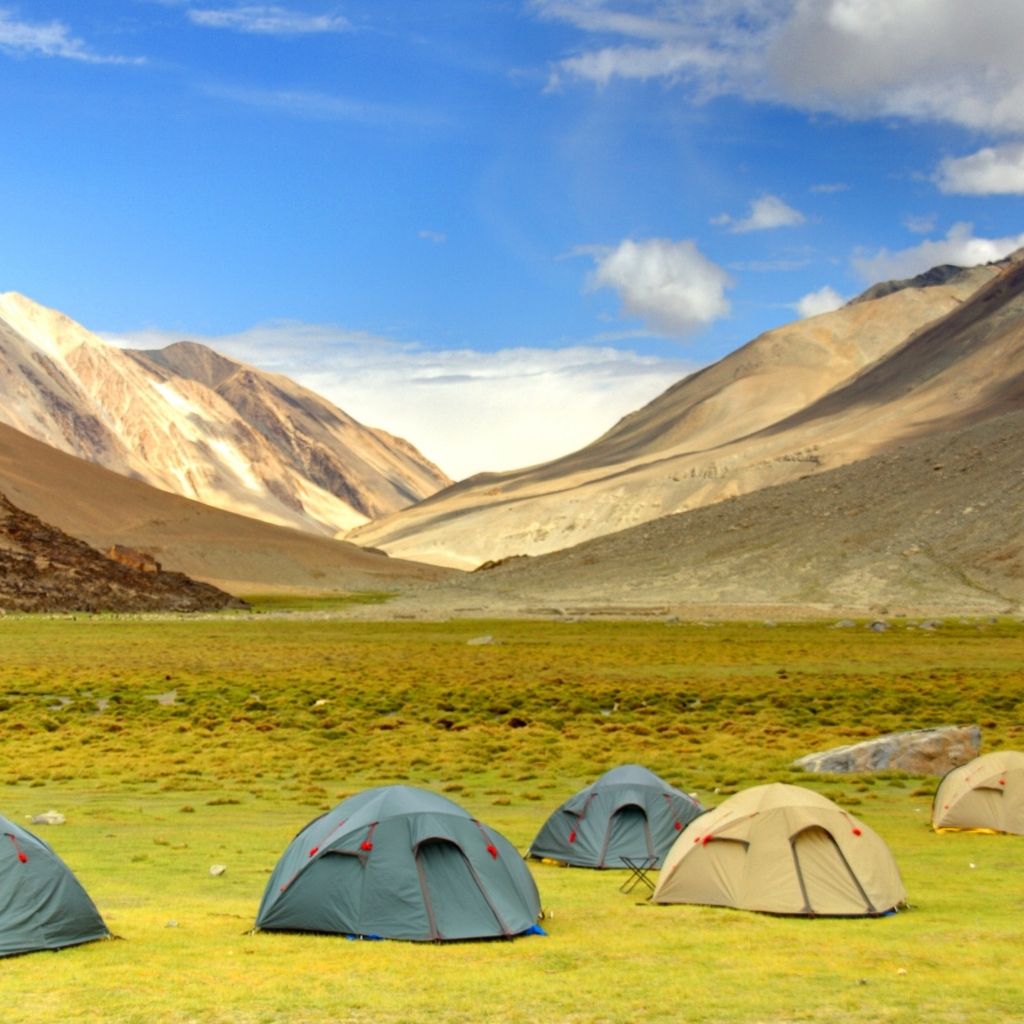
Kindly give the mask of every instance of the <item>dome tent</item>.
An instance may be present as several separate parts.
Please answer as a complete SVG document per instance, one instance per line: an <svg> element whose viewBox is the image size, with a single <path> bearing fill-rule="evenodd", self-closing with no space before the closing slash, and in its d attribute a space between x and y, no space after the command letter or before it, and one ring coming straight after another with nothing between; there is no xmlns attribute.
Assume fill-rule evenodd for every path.
<svg viewBox="0 0 1024 1024"><path fill-rule="evenodd" d="M654 858L654 866L659 866L683 827L701 813L702 807L697 801L671 786L648 769L638 765L623 765L609 771L565 802L550 815L531 845L528 856L556 860L572 866L598 868L623 867L623 856L631 859Z"/></svg>
<svg viewBox="0 0 1024 1024"><path fill-rule="evenodd" d="M875 916L890 912L905 901L906 895L897 866L886 844L875 832L822 795L802 787L777 783L745 789L688 825L668 854L651 900L657 903L688 903L721 906L779 914L813 916Z"/></svg>
<svg viewBox="0 0 1024 1024"><path fill-rule="evenodd" d="M938 786L932 808L932 825L937 831L954 830L969 830L1024 834L1024 753L1016 751L997 751L978 757L946 774Z"/></svg>
<svg viewBox="0 0 1024 1024"><path fill-rule="evenodd" d="M418 941L445 941L509 937L538 930L540 897L528 868L518 851L500 834L472 818L463 808L439 794L408 786L389 786L370 789L347 799L331 811L308 824L290 843L271 875L257 915L256 927L264 930L305 931Z"/></svg>
<svg viewBox="0 0 1024 1024"><path fill-rule="evenodd" d="M109 932L94 904L73 874L45 841L5 818L0 818L0 957L44 950L53 950L109 937Z"/></svg>

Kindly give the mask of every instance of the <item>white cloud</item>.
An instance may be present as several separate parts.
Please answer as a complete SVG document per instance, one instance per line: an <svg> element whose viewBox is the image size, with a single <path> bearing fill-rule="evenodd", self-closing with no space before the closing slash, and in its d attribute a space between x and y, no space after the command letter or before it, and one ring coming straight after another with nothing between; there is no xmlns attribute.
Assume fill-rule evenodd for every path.
<svg viewBox="0 0 1024 1024"><path fill-rule="evenodd" d="M804 296L794 304L794 308L802 318L815 316L833 311L845 304L846 300L830 286L826 285L817 291L809 293Z"/></svg>
<svg viewBox="0 0 1024 1024"><path fill-rule="evenodd" d="M192 8L187 11L188 18L197 26L226 29L251 34L277 35L281 36L349 31L352 27L350 22L342 16L329 14L315 15L301 13L276 5L244 5L239 7L221 8Z"/></svg>
<svg viewBox="0 0 1024 1024"><path fill-rule="evenodd" d="M288 376L323 395L362 422L405 437L456 480L480 471L511 469L544 461L575 450L607 431L621 416L642 406L697 367L684 360L651 357L597 344L584 344L552 349L512 348L491 352L468 350L429 351L418 346L335 327L282 322L261 325L237 334L207 337L155 330L104 336L122 347L157 348L188 337L244 362Z"/></svg>
<svg viewBox="0 0 1024 1024"><path fill-rule="evenodd" d="M1020 40L1024 35L1024 5L1017 0L987 0L965 9L963 0L635 0L632 7L643 15L635 21L615 21L614 14L624 6L621 0L534 0L533 7L540 16L569 23L583 34L583 48L559 62L551 75L556 82L579 78L606 85L614 78L685 83L700 96L731 94L751 99L783 102L801 109L831 112L850 117L895 117L944 122L1005 133L1024 131L1024 63L1020 59Z"/></svg>
<svg viewBox="0 0 1024 1024"><path fill-rule="evenodd" d="M940 190L946 193L982 195L995 194L1024 194L1024 142L982 149L966 157L944 159L940 165L936 178Z"/></svg>
<svg viewBox="0 0 1024 1024"><path fill-rule="evenodd" d="M698 79L709 79L720 74L725 63L722 58L701 48L680 43L650 47L631 46L619 47L608 47L564 60L560 66L562 71L573 77L588 79L605 86L615 77L631 78L640 80L690 77ZM555 72L548 83L552 88L561 85L562 76Z"/></svg>
<svg viewBox="0 0 1024 1024"><path fill-rule="evenodd" d="M946 121L979 128L1010 130L1024 125L1024 74L1019 57L1019 40L1024 32L1024 6L1015 0L987 0L967 13L961 0L797 0L767 48L764 73L778 97L810 109L828 110L851 116L902 116L917 120Z"/></svg>
<svg viewBox="0 0 1024 1024"><path fill-rule="evenodd" d="M925 241L916 246L901 250L891 251L885 248L870 256L861 255L853 257L853 265L858 274L868 283L913 277L933 267L946 264L967 267L999 260L1024 245L1024 234L994 238L981 238L973 236L973 225L961 221L950 228L945 238Z"/></svg>
<svg viewBox="0 0 1024 1024"><path fill-rule="evenodd" d="M633 6L639 13L623 14L621 0L532 0L532 8L543 18L570 23L584 33L595 36L604 44L563 59L552 71L551 85L559 85L565 79L580 78L607 85L614 78L645 80L655 78L689 82L704 94L728 90L728 82L742 73L752 54L763 48L762 35L790 0L635 0Z"/></svg>
<svg viewBox="0 0 1024 1024"><path fill-rule="evenodd" d="M618 293L626 314L641 318L653 331L669 336L682 336L693 332L728 314L730 307L724 291L732 284L727 271L701 254L692 240L676 241L657 238L640 241L625 240L612 250L590 250L597 263L588 283L589 290L610 287Z"/></svg>
<svg viewBox="0 0 1024 1024"><path fill-rule="evenodd" d="M903 222L907 230L915 234L928 234L934 231L936 226L936 215L934 214L916 216L912 215L906 217Z"/></svg>
<svg viewBox="0 0 1024 1024"><path fill-rule="evenodd" d="M751 201L749 215L745 218L736 221L726 213L713 218L712 223L728 227L731 233L743 233L797 225L805 222L804 215L784 202L781 198L767 193Z"/></svg>
<svg viewBox="0 0 1024 1024"><path fill-rule="evenodd" d="M661 17L654 11L649 15L612 10L601 4L586 0L582 3L577 0L534 0L532 5L542 17L567 21L586 31L620 34L641 39L659 39L672 30L672 23Z"/></svg>
<svg viewBox="0 0 1024 1024"><path fill-rule="evenodd" d="M442 244L448 241L445 233L427 229L419 230L417 235L420 239L431 242L435 244Z"/></svg>
<svg viewBox="0 0 1024 1024"><path fill-rule="evenodd" d="M69 28L59 21L35 24L17 20L9 10L0 9L0 50L14 54L64 58L89 63L141 64L143 59L100 55L90 49L86 43L72 35Z"/></svg>

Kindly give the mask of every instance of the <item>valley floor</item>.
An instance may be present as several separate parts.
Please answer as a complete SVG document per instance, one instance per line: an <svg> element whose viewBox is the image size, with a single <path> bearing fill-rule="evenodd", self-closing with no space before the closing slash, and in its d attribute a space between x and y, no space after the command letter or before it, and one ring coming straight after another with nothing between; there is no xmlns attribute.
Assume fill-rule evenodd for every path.
<svg viewBox="0 0 1024 1024"><path fill-rule="evenodd" d="M927 826L936 779L903 775L808 776L790 766L803 753L899 729L958 723L981 725L984 750L1024 746L1024 624L1007 619L950 617L931 627L896 618L886 632L825 622L637 622L486 620L375 623L343 620L316 610L159 621L106 617L0 618L0 813L18 822L51 808L68 816L65 826L36 826L88 888L118 940L0 962L0 987L7 1022L77 1021L184 1022L572 1022L936 1022L1019 1020L1024 991L1016 956L1024 937L1021 910L1024 838L934 834ZM891 844L909 893L911 910L880 920L799 920L696 907L656 907L617 891L625 875L533 865L549 934L508 942L431 946L249 932L270 870L292 836L309 820L366 786L402 782L443 792L525 849L553 807L606 769L624 762L640 762L711 806L745 785L781 780L820 789L876 829Z"/></svg>

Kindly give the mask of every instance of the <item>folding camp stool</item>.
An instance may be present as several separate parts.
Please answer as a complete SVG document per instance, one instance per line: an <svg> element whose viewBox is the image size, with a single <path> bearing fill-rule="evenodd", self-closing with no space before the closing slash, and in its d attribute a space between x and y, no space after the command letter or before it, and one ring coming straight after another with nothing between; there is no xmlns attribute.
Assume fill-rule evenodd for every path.
<svg viewBox="0 0 1024 1024"><path fill-rule="evenodd" d="M648 876L648 871L656 865L658 857L650 856L639 858L622 856L621 859L623 863L630 871L630 875L620 888L620 893L629 894L637 885L642 883L652 894L655 888L655 884Z"/></svg>

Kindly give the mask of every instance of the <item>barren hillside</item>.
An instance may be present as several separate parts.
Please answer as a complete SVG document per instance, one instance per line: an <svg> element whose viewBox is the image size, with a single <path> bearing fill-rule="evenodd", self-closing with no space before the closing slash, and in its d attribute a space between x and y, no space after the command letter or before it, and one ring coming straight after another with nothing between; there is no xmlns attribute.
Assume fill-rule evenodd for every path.
<svg viewBox="0 0 1024 1024"><path fill-rule="evenodd" d="M1019 254L1000 263L958 272L952 269L874 290L842 309L771 331L712 366L684 380L581 451L554 462L515 473L479 476L449 489L412 508L353 531L351 538L408 557L469 568L488 560L552 552L587 539L854 462L921 435L1000 414L1020 402L1020 376L1024 369L1024 267Z"/></svg>
<svg viewBox="0 0 1024 1024"><path fill-rule="evenodd" d="M941 432L839 468L638 526L549 555L514 559L490 569L460 576L389 608L389 613L482 615L561 611L638 611L696 616L810 613L917 614L1020 612L1024 595L1024 408L973 425Z"/></svg>
<svg viewBox="0 0 1024 1024"><path fill-rule="evenodd" d="M414 582L442 578L446 571L384 556L347 543L257 521L173 495L50 447L0 424L0 489L19 507L101 550L120 543L152 555L167 568L214 584L236 594L288 591L324 591L395 590Z"/></svg>

